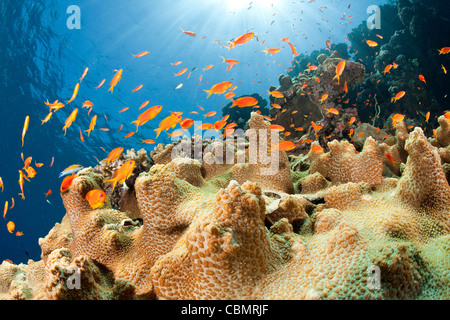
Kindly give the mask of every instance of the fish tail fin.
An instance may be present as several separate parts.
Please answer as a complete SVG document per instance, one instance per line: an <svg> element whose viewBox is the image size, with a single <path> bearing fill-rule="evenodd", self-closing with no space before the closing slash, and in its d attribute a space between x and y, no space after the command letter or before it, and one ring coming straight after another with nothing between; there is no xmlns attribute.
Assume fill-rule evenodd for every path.
<svg viewBox="0 0 450 320"><path fill-rule="evenodd" d="M111 193L114 192L115 187L117 183L117 179L114 178L109 180L104 181L104 183L108 183L112 182L113 186Z"/></svg>
<svg viewBox="0 0 450 320"><path fill-rule="evenodd" d="M138 120L130 122L136 124L136 134L138 132L139 124L140 126L140 121Z"/></svg>
<svg viewBox="0 0 450 320"><path fill-rule="evenodd" d="M233 103L230 107L231 108L235 107L237 105L236 101L232 98L231 99Z"/></svg>
<svg viewBox="0 0 450 320"><path fill-rule="evenodd" d="M211 90L203 90L208 93L207 99L208 98L211 96L212 92Z"/></svg>
<svg viewBox="0 0 450 320"><path fill-rule="evenodd" d="M162 130L160 129L162 128L157 128L159 129L155 129L153 130L157 133L156 138L158 138Z"/></svg>

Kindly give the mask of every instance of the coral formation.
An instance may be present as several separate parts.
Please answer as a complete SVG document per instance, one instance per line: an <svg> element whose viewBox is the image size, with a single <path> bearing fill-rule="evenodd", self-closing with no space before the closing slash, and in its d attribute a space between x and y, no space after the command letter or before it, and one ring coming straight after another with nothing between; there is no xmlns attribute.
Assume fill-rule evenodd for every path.
<svg viewBox="0 0 450 320"><path fill-rule="evenodd" d="M271 114L274 123L284 126L290 134L289 138L297 138L302 137L306 139L306 135L314 135L311 131L311 121L315 122L323 127L321 134L324 137L330 135L330 139L341 139L348 136L352 127L350 120L355 117L354 123L358 117L356 109L352 108L343 108L342 99L345 95L347 88L351 88L365 79L365 69L363 65L355 62L347 61L344 71L341 76L339 81L335 79L337 65L343 60L336 50L329 57L324 53L317 57L318 66L316 70L305 70L293 78L281 75L279 78L280 86L269 88L284 94L285 98L279 98L271 97L271 103L281 106L281 108L272 107ZM330 109L340 109L340 114L336 115L329 112ZM326 93L326 101L320 102ZM320 142L325 146L324 140Z"/></svg>
<svg viewBox="0 0 450 320"><path fill-rule="evenodd" d="M278 174L270 178L263 173L271 164L263 164L259 154L270 155L269 151L257 148L258 163L250 163L251 151L212 141L199 147L212 159L228 150L236 161L240 152L244 152L245 163L223 164L194 159L192 147L202 140L196 137L166 146L159 146L150 154L153 165L135 175L132 186L123 190L122 199L115 210L109 200L103 208L92 210L84 197L89 190L100 188L109 176L101 169L87 168L79 172L68 191L61 193L67 213L61 224L56 224L46 238L40 239L42 261L18 265L5 262L0 266L0 290L2 299L424 299L449 298L450 214L450 190L441 161L439 150L429 142L419 127L408 135L402 122L397 127L397 139L389 145L368 137L360 154L348 141L329 142L329 152L320 154L310 152L307 157L293 158L296 163L293 168L306 171L304 175L295 174L285 152L276 150L280 163ZM383 175L387 168L382 150L392 151L395 147L405 151L405 166L397 178ZM268 138L268 125L260 115L253 113L249 122L248 139L258 141ZM443 128L438 140L447 141L448 132L442 119ZM184 150L171 160L169 155L180 146ZM135 153L128 153L120 161L135 157Z"/></svg>

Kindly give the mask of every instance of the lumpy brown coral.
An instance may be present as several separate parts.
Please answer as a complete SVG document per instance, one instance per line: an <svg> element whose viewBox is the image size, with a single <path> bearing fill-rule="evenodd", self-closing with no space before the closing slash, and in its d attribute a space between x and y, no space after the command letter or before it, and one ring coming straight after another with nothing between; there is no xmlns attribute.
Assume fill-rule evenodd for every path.
<svg viewBox="0 0 450 320"><path fill-rule="evenodd" d="M251 144L245 143L247 150L210 141L206 159L216 159L226 150L230 151L233 159L246 159L243 163L223 164L194 159L191 152L172 153L179 146L192 147L199 137L158 148L150 155L154 164L135 175L132 185L121 189L121 199L116 207L108 200L102 208L93 210L84 198L89 190L103 188L107 177L98 169L88 168L79 172L68 191L61 194L67 213L61 224L56 224L47 237L40 239L42 261L18 265L5 262L0 266L0 297L5 299L450 299L450 190L442 164L439 150L428 141L419 127L412 132L398 141L406 157L403 169L397 177L384 176L386 165L382 145L369 137L360 153L350 143L334 141L329 143L330 151L322 154L311 153L300 161L309 162L309 167L298 163L292 166L306 171L305 175L294 172L284 151L258 148L252 156ZM271 132L261 116L253 112L247 139L266 140ZM270 161L262 163L260 155L270 156L272 152L277 152L277 174L269 176L265 170L273 167ZM249 161L256 154L258 162Z"/></svg>

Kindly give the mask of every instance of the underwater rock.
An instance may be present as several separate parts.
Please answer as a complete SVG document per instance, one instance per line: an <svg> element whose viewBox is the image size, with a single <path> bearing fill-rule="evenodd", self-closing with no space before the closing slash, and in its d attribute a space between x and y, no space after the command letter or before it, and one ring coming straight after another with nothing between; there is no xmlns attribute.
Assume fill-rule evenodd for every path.
<svg viewBox="0 0 450 320"><path fill-rule="evenodd" d="M278 104L282 108L271 108L271 117L275 119L272 123L282 125L290 134L289 139L299 138L311 133L311 122L319 123L323 128L324 136L331 135L331 139L338 138L342 138L350 133L350 127L348 123L353 116L357 116L356 109L349 108L348 110L344 110L337 99L345 96L344 89L346 83L348 88L350 88L363 81L365 77L365 70L364 66L358 63L347 61L345 69L340 78L339 84L335 79L336 73L336 68L339 62L343 60L335 50L329 57L325 54L320 55L319 65L317 70L303 73L294 78L282 75L279 77L280 87L271 87L270 90L275 90L284 94L285 99L270 97L271 104ZM339 115L334 115L327 111L332 108L341 109ZM322 103L319 101L327 94L326 102Z"/></svg>

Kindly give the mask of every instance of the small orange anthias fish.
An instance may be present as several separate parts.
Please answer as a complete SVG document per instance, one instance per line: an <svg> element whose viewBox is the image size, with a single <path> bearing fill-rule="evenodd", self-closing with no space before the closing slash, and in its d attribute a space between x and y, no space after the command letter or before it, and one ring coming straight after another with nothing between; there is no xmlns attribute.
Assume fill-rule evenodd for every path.
<svg viewBox="0 0 450 320"><path fill-rule="evenodd" d="M228 41L229 45L229 47L228 45L229 50L237 46L237 45L241 45L250 41L254 36L255 35L254 32L249 32L238 37L231 41Z"/></svg>
<svg viewBox="0 0 450 320"><path fill-rule="evenodd" d="M208 98L212 95L210 94L222 94L234 84L231 82L220 82L222 83L218 83L212 86L210 90L203 90L208 93L207 99Z"/></svg>
<svg viewBox="0 0 450 320"><path fill-rule="evenodd" d="M95 209L103 207L105 200L106 202L107 197L105 192L101 190L95 189L93 190L92 190L87 193L85 198L89 203L92 209Z"/></svg>
<svg viewBox="0 0 450 320"><path fill-rule="evenodd" d="M336 68L336 75L333 79L333 80L337 79L338 81L338 85L340 82L340 77L342 76L343 72L345 69L346 65L346 62L347 61L343 60L339 62Z"/></svg>
<svg viewBox="0 0 450 320"><path fill-rule="evenodd" d="M97 119L97 115L94 115L91 120L89 127L90 128L85 131L86 132L88 133L88 136L90 136L90 133L93 131L96 124Z"/></svg>
<svg viewBox="0 0 450 320"><path fill-rule="evenodd" d="M130 122L136 124L136 133L138 130L138 128L154 118L160 113L163 107L159 105L149 108L138 116L138 119L132 122Z"/></svg>
<svg viewBox="0 0 450 320"><path fill-rule="evenodd" d="M104 182L112 182L113 184L112 192L113 192L117 183L123 184L127 178L128 179L131 176L135 167L135 161L133 160L127 160L121 167L121 168L115 171L113 179L107 180Z"/></svg>
<svg viewBox="0 0 450 320"><path fill-rule="evenodd" d="M313 147L312 146L312 150L311 148L312 152L313 152L317 154L319 154L323 153L323 148L321 146L317 145Z"/></svg>
<svg viewBox="0 0 450 320"><path fill-rule="evenodd" d="M118 69L120 70L116 70L115 69L116 73L110 83L110 89L109 88L108 92L111 91L112 94L114 88L118 83L121 79L122 74L123 70L124 69Z"/></svg>
<svg viewBox="0 0 450 320"><path fill-rule="evenodd" d="M167 117L161 121L158 128L153 130L157 133L156 139L157 138L158 138L161 132L169 130L171 128L175 128L175 127L182 119L181 114L183 113L176 112L172 112L170 116Z"/></svg>
<svg viewBox="0 0 450 320"><path fill-rule="evenodd" d="M366 40L366 44L367 43L369 47L374 47L378 46L378 43L374 41L370 40Z"/></svg>
<svg viewBox="0 0 450 320"><path fill-rule="evenodd" d="M27 115L25 119L25 120L22 133L22 148L24 145L24 141L25 135L28 129L29 125L29 116Z"/></svg>
<svg viewBox="0 0 450 320"><path fill-rule="evenodd" d="M406 115L399 114L395 114L392 119L392 130L395 126L395 125L399 123L404 120L405 116Z"/></svg>
<svg viewBox="0 0 450 320"><path fill-rule="evenodd" d="M394 160L392 156L388 153L385 153L386 158L394 165L397 165L398 162Z"/></svg>
<svg viewBox="0 0 450 320"><path fill-rule="evenodd" d="M79 89L79 83L77 83L74 89L73 94L69 101L67 101L67 104L71 103L76 97L78 93Z"/></svg>
<svg viewBox="0 0 450 320"><path fill-rule="evenodd" d="M66 120L63 128L64 132L64 135L66 135L66 132L68 128L69 128L76 119L78 112L78 108L75 108Z"/></svg>
<svg viewBox="0 0 450 320"><path fill-rule="evenodd" d="M290 151L296 148L297 145L293 142L290 140L288 141L283 141L279 143L277 144L279 145L272 145L275 147L271 150L287 151Z"/></svg>
<svg viewBox="0 0 450 320"><path fill-rule="evenodd" d="M198 36L197 35L197 34L191 31L189 31L183 30L180 26L180 30L187 35L194 37Z"/></svg>
<svg viewBox="0 0 450 320"><path fill-rule="evenodd" d="M132 56L135 58L139 58L144 56L150 53L149 51L144 51L140 53Z"/></svg>
<svg viewBox="0 0 450 320"><path fill-rule="evenodd" d="M249 107L254 106L259 103L257 99L253 97L248 96L246 97L242 97L235 100L231 98L231 99L233 102L233 104L229 107L232 108L236 106L241 107Z"/></svg>
<svg viewBox="0 0 450 320"><path fill-rule="evenodd" d="M391 99L391 102L395 103L396 102L402 98L406 95L406 92L405 91L401 91L397 93L396 96Z"/></svg>
<svg viewBox="0 0 450 320"><path fill-rule="evenodd" d="M191 127L194 123L195 122L194 120L189 118L186 118L181 121L180 122L180 126L183 130L187 130L191 128Z"/></svg>
<svg viewBox="0 0 450 320"><path fill-rule="evenodd" d="M124 148L122 147L118 147L114 149L108 154L108 157L103 160L107 162L107 164L108 164L113 161L119 158L122 153L124 150Z"/></svg>
<svg viewBox="0 0 450 320"><path fill-rule="evenodd" d="M60 188L60 192L63 193L67 191L70 187L73 181L76 176L75 175L71 175L66 177L65 177L62 182Z"/></svg>

